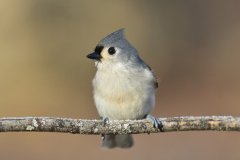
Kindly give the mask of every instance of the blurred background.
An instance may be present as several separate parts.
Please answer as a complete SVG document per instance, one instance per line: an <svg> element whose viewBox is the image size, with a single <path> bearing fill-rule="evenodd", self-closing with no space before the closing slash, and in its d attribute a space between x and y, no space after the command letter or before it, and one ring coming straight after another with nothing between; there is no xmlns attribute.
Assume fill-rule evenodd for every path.
<svg viewBox="0 0 240 160"><path fill-rule="evenodd" d="M97 119L98 115L93 103L91 82L96 70L93 62L86 58L86 55L92 51L99 40L108 34L120 28L126 28L126 36L129 40L138 50L141 56L153 69L161 81L157 94L157 105L153 115L161 117L195 115L240 115L240 28L240 1L209 0L195 1L185 0L181 1L133 0L107 0L103 1L85 0L78 1L72 0L0 0L0 117L21 116L47 116L92 119ZM229 159L234 160L240 160L239 148L240 144L239 133L233 132L176 132L146 135L135 135L135 146L128 150L104 150L100 148L100 136L91 136L49 133L0 133L0 160L24 160L33 159L37 160L94 159L147 159L182 160L191 159L200 160L204 159L221 160Z"/></svg>

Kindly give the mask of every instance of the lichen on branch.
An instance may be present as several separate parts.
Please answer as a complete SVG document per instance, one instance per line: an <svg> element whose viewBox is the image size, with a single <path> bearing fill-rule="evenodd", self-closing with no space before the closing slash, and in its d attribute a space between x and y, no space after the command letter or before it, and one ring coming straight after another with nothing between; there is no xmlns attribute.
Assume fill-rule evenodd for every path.
<svg viewBox="0 0 240 160"><path fill-rule="evenodd" d="M153 127L150 121L144 120L113 120L105 124L100 120L93 120L75 119L65 118L43 117L10 117L8 118L0 118L0 132L57 132L62 133L85 134L91 134L95 135L108 134L132 134L153 133L157 133L161 131ZM186 116L182 117L158 118L162 123L164 132L183 131L203 131L207 130L218 131L240 131L240 117L226 116L200 116L196 117L192 116Z"/></svg>

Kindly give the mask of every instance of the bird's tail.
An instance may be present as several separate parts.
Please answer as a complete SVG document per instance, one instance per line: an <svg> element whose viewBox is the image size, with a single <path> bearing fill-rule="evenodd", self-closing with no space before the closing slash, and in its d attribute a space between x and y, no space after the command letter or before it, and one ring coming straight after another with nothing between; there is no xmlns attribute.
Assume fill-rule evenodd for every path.
<svg viewBox="0 0 240 160"><path fill-rule="evenodd" d="M102 146L105 148L113 148L117 147L122 148L130 148L133 144L133 140L132 135L104 135L104 140L103 138Z"/></svg>

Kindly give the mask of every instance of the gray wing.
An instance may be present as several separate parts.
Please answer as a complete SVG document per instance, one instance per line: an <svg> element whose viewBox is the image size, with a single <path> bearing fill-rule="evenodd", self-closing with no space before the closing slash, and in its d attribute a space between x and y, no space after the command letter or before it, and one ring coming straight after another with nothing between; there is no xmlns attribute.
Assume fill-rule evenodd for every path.
<svg viewBox="0 0 240 160"><path fill-rule="evenodd" d="M158 88L158 79L156 75L154 73L150 66L145 63L138 55L133 56L131 57L133 58L131 62L135 62L135 65L133 66L139 66L139 64L145 69L149 70L152 74L154 78L153 82L153 86L156 88Z"/></svg>
<svg viewBox="0 0 240 160"><path fill-rule="evenodd" d="M145 64L147 69L149 69L149 71L151 71L155 79L154 80L154 84L155 88L158 88L158 79L149 65Z"/></svg>

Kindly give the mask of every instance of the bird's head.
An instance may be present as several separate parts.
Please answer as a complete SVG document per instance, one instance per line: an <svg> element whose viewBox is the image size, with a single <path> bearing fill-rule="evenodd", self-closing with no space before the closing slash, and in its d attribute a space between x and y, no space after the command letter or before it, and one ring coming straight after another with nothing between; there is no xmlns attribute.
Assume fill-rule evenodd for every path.
<svg viewBox="0 0 240 160"><path fill-rule="evenodd" d="M101 65L107 64L111 64L112 65L121 63L122 64L126 63L131 59L137 58L138 56L136 49L128 42L124 35L124 29L120 29L110 34L101 40L100 40L95 49L93 53L87 55L87 57L96 61L96 64L101 63Z"/></svg>

